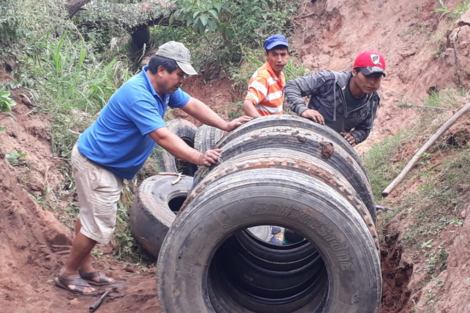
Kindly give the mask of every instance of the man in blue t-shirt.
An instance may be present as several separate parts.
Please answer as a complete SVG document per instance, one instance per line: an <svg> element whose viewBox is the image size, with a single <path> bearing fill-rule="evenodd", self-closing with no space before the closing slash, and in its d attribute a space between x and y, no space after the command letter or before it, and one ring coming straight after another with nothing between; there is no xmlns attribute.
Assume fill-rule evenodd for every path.
<svg viewBox="0 0 470 313"><path fill-rule="evenodd" d="M142 166L157 144L176 157L198 165L210 166L217 163L220 152L220 148L201 153L190 147L180 138L167 129L163 117L167 107L180 108L205 124L230 131L253 118L245 116L228 122L220 117L201 101L191 97L180 88L185 76L198 74L190 64L190 52L183 44L171 41L160 46L157 53L150 60L148 66L144 66L142 72L129 80L114 93L96 120L80 137L72 152L72 167L80 208L80 216L76 226L76 236L73 241L70 255L55 281L58 286L75 293L84 294L94 294L96 290L89 285L109 285L115 281L93 268L91 260L91 251L97 242L105 244L111 240L115 226L117 205L122 189L123 179L132 179Z"/></svg>

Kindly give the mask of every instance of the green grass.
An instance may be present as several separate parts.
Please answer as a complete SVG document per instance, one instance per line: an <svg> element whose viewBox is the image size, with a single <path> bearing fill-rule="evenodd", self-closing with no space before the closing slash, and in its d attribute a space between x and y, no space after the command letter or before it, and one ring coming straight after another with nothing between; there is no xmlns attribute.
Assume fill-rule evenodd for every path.
<svg viewBox="0 0 470 313"><path fill-rule="evenodd" d="M421 145L450 117L448 113L455 109L459 104L463 102L462 95L460 91L451 90L445 93L432 93L427 99L423 100L424 104L420 105L416 105L408 103L400 103L397 108L399 110L416 110L419 117L412 127L403 131L396 135L388 138L379 143L375 144L370 151L363 155L363 160L369 174L374 195L377 201L381 199L381 193L385 187L389 185L413 156L409 156L406 160L402 156L402 147L418 143ZM429 159L429 153L424 153L418 165L423 166ZM440 140L435 145L441 145Z"/></svg>
<svg viewBox="0 0 470 313"><path fill-rule="evenodd" d="M467 148L447 154L446 159L441 165L431 170L433 174L426 182L419 186L417 195L408 195L408 204L413 207L412 214L415 220L414 227L410 229L403 241L404 244L412 246L424 241L427 237L439 236L440 232L450 226L454 227L458 227L462 225L459 215L470 198L470 193L467 195L468 183L468 178L470 174L470 150L467 146Z"/></svg>
<svg viewBox="0 0 470 313"><path fill-rule="evenodd" d="M24 93L34 97L34 107L31 114L44 113L50 117L52 124L49 130L52 140L52 148L55 155L69 161L72 148L78 137L96 118L98 113L116 89L131 76L125 59L120 59L115 56L108 60L95 53L96 50L92 43L85 41L81 33L67 17L67 12L53 0L38 1L26 0L19 0L15 2L8 1L0 5L0 11L16 8L15 14L10 18L0 17L0 37L8 36L10 41L4 45L6 50L15 56L19 64L13 74L15 80L2 88L23 88ZM78 207L72 202L65 209L59 205L50 187L46 186L42 196L34 195L35 199L43 208L53 211L61 222L73 229L78 213ZM70 165L67 161L60 170L65 179L59 196L67 196L74 188ZM121 234L119 228L117 234L117 255L121 258L131 258L127 250L129 244L129 232ZM15 163L22 158L21 154L9 153L10 161ZM122 203L117 225L125 223L122 212ZM26 175L22 180L27 180ZM22 181L26 185L28 181Z"/></svg>
<svg viewBox="0 0 470 313"><path fill-rule="evenodd" d="M404 160L396 158L396 155L400 148L404 143L408 135L406 134L399 134L386 139L378 144L375 144L368 153L363 156L363 160L369 174L371 185L375 199L382 199L381 193L388 185L399 173L404 163Z"/></svg>
<svg viewBox="0 0 470 313"><path fill-rule="evenodd" d="M442 18L445 16L449 17L451 20L455 20L459 18L462 15L469 9L470 1L467 0L462 2L458 3L455 9L451 9L447 7L444 0L439 0L441 7L431 12L432 13L436 13L440 14L440 18Z"/></svg>

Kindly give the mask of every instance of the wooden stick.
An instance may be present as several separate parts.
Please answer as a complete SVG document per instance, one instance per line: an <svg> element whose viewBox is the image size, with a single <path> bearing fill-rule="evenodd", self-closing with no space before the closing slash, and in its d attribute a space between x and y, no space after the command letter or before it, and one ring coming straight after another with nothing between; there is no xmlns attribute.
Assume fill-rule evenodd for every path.
<svg viewBox="0 0 470 313"><path fill-rule="evenodd" d="M391 192L404 178L416 163L419 159L421 155L425 153L428 148L451 126L462 116L470 109L470 101L461 109L456 113L429 138L429 139L413 157L399 175L386 187L382 193L382 197L387 197Z"/></svg>

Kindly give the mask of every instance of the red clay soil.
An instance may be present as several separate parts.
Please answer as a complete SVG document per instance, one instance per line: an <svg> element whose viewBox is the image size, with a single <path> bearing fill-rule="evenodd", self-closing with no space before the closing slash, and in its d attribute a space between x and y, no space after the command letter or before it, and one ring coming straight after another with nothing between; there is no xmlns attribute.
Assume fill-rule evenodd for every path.
<svg viewBox="0 0 470 313"><path fill-rule="evenodd" d="M193 97L200 100L212 108L218 115L227 120L230 120L230 112L241 112L242 110L234 105L238 94L239 97L239 91L233 90L233 82L226 78L218 79L220 80L205 81L202 75L196 76L187 78L183 86L184 91ZM170 114L169 118L180 118L189 120L197 126L202 125L199 121L190 116L180 109L174 109L168 114Z"/></svg>
<svg viewBox="0 0 470 313"><path fill-rule="evenodd" d="M69 251L72 235L71 230L58 221L60 217L40 207L32 198L40 199L47 196L51 197L60 204L70 200L66 198L61 199L61 182L63 178L58 170L62 165L62 160L52 157L49 138L47 134L48 122L43 115L27 114L32 110L17 97L19 104L12 110L17 120L16 125L6 120L1 121L7 128L7 132L0 133L1 148L0 153L0 311L5 313L48 312L86 312L97 298L70 295L67 291L58 288L52 283ZM106 300L99 312L160 312L156 294L154 269L144 273L137 274L141 269L118 262L109 255L97 259L96 266L120 281L119 297ZM5 155L14 149L26 154L20 164L14 167L7 162Z"/></svg>
<svg viewBox="0 0 470 313"><path fill-rule="evenodd" d="M18 105L12 108L16 123L4 118L1 124L7 128L7 132L0 132L0 296L0 312L69 312L74 313L85 312L98 299L94 297L73 295L55 286L53 281L68 254L72 238L71 230L58 221L62 218L44 209L33 200L48 197L64 208L72 198L62 192L64 179L59 170L67 161L52 156L49 131L50 124L46 116L31 113L33 106L27 99L19 96L19 91L14 93ZM96 259L96 267L118 280L118 294L106 300L98 312L161 312L156 292L155 269L139 269L115 260L109 254ZM221 80L210 84L199 78L189 80L186 90L195 97L214 107L219 115L227 117L230 104L234 99L230 92L231 84L228 80ZM20 159L16 166L11 166L5 156L14 149L27 155ZM200 124L180 110L174 110L169 118L184 118ZM4 72L1 77L8 79ZM217 94L212 90L221 90ZM110 250L103 247L102 251Z"/></svg>
<svg viewBox="0 0 470 313"><path fill-rule="evenodd" d="M398 233L394 235L385 237L385 245L381 245L381 261L383 277L383 292L381 313L386 313L399 312L406 308L411 294L411 291L405 289L408 285L414 268L410 264L402 265L402 258L403 248L398 245L397 244Z"/></svg>
<svg viewBox="0 0 470 313"><path fill-rule="evenodd" d="M408 229L417 226L411 210L419 209L413 204L410 208L399 213L389 222L383 226L383 243L381 247L381 256L383 280L383 297L381 313L436 312L470 312L468 289L470 285L470 230L469 205L457 216L453 216L450 208L441 208L442 215L448 215L463 222L463 226L454 226L450 224L438 234L431 235L432 241L428 246L429 251L436 251L444 248L448 255L447 262L442 264L441 272L435 277L430 278L427 269L430 256L422 249L421 253L417 253L415 249L410 249L399 245ZM430 154L428 167L433 167L427 170L428 175L442 175L442 171L439 166L455 156L455 151L462 148L468 149L470 118L464 117L453 125L441 140L453 148L438 150L437 146L429 149ZM426 181L421 178L411 178L400 184L387 200L388 205L392 208L400 205L404 194L417 194L419 189ZM460 181L458 186L462 199L470 199L470 184L466 181ZM414 170L419 173L419 166ZM410 151L414 147L409 146ZM379 224L381 219L379 215ZM410 154L407 159L411 158Z"/></svg>
<svg viewBox="0 0 470 313"><path fill-rule="evenodd" d="M441 7L436 0L396 0L392 1L378 0L304 0L296 18L297 29L290 41L298 57L313 70L327 69L338 70L350 69L355 55L366 49L378 49L386 56L388 76L384 78L381 91L382 103L374 129L369 139L358 147L359 152L365 151L374 143L413 123L414 110L398 108L399 103L421 104L420 99L426 97L429 89L441 90L458 85L452 39L457 34L455 44L459 58L462 84L468 86L470 78L470 11L458 22L454 23L429 12ZM36 204L46 197L64 208L72 199L63 193L65 180L59 170L67 161L54 157L51 151L50 124L44 116L31 113L33 106L27 100L16 97L19 103L14 109L16 124L4 119L0 123L8 129L0 134L0 312L86 312L96 298L76 297L54 286L52 282L68 252L72 236L71 230L58 221L64 218L57 212L50 212ZM419 308L426 308L426 298L421 296L431 285L412 295L407 291L418 287L419 277L413 265L413 258L397 244L401 231L411 220L397 216L387 228L386 245L381 249L384 280L383 313L410 312L412 299ZM161 312L156 294L154 273L127 266L108 255L97 258L97 267L120 281L120 297L109 298L97 312ZM469 312L470 261L470 207L461 216L467 221L449 247L448 269L438 275L446 282L440 290L442 301L438 303L436 312ZM204 101L226 118L230 115L235 100L231 93L231 82L225 79L209 83L199 77L186 82L184 89L191 95ZM5 155L15 149L27 154L24 160L14 167L7 162ZM183 112L174 111L171 118L190 118ZM447 0L446 5L453 9L460 0ZM443 48L439 58L433 57L437 48ZM413 154L410 148L406 155Z"/></svg>

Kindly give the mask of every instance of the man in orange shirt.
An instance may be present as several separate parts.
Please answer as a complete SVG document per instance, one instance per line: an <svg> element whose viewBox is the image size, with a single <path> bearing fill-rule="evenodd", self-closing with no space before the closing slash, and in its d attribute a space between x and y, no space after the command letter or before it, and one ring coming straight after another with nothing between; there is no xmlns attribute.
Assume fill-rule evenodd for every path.
<svg viewBox="0 0 470 313"><path fill-rule="evenodd" d="M257 70L250 79L247 94L243 106L245 114L252 117L256 117L283 113L284 92L285 78L282 71L287 62L289 55L287 39L282 35L274 35L265 40L264 45L265 51L266 63Z"/></svg>

